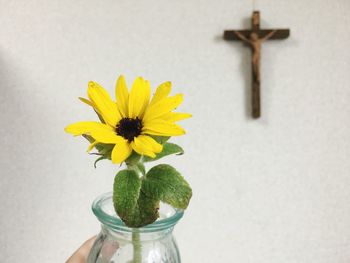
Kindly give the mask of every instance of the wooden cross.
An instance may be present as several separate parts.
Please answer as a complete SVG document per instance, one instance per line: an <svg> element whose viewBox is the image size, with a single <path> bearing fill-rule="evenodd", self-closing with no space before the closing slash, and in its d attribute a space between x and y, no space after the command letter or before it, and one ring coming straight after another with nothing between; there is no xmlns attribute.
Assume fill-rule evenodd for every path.
<svg viewBox="0 0 350 263"><path fill-rule="evenodd" d="M261 84L260 71L261 45L265 40L269 40L282 39L288 38L290 31L289 29L260 29L260 15L259 11L254 11L252 17L252 30L224 30L224 40L241 40L251 48L252 52L252 75L253 79L252 84L252 114L253 118L259 118L261 114L260 99L260 82Z"/></svg>

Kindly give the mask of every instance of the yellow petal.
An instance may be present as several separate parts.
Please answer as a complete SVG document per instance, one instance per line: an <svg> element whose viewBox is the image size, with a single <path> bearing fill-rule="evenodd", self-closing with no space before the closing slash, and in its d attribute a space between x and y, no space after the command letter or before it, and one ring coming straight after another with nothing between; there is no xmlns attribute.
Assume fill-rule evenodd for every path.
<svg viewBox="0 0 350 263"><path fill-rule="evenodd" d="M94 141L94 142L90 144L87 150L87 152L90 152L95 146L95 145L99 143L98 141Z"/></svg>
<svg viewBox="0 0 350 263"><path fill-rule="evenodd" d="M162 99L166 97L170 94L171 88L171 82L165 82L158 86L158 87L150 103L150 106L156 103Z"/></svg>
<svg viewBox="0 0 350 263"><path fill-rule="evenodd" d="M181 127L171 122L166 121L157 119L146 123L143 128L142 130L142 134L146 134L164 136L174 136L183 135L185 134L185 130Z"/></svg>
<svg viewBox="0 0 350 263"><path fill-rule="evenodd" d="M92 131L97 130L108 130L113 131L113 129L109 126L105 124L97 122L91 121L88 121L84 122L78 122L67 126L65 129L66 132L71 134L75 136L85 134L90 134Z"/></svg>
<svg viewBox="0 0 350 263"><path fill-rule="evenodd" d="M118 108L123 118L124 117L128 117L128 103L129 95L125 79L123 75L121 75L118 79L116 85L115 94L116 92L116 100Z"/></svg>
<svg viewBox="0 0 350 263"><path fill-rule="evenodd" d="M181 94L177 94L176 96L164 98L151 106L148 107L145 113L143 120L144 122L155 119L159 117L172 111L173 110L182 103L183 99L183 95Z"/></svg>
<svg viewBox="0 0 350 263"><path fill-rule="evenodd" d="M97 109L97 110L102 117L105 121L108 124L114 128L121 118L120 114L117 107L116 103L114 103L109 95L105 89L104 89L98 84L94 82L90 81L88 87L88 95L90 99Z"/></svg>
<svg viewBox="0 0 350 263"><path fill-rule="evenodd" d="M122 137L118 136L115 132L116 131L104 129L100 129L98 130L94 130L90 132L91 137L92 137L99 142L103 143L112 144L119 142Z"/></svg>
<svg viewBox="0 0 350 263"><path fill-rule="evenodd" d="M131 143L132 148L138 153L141 155L145 155L150 157L153 158L156 156L154 152L146 147L138 138L139 137L135 137L133 141Z"/></svg>
<svg viewBox="0 0 350 263"><path fill-rule="evenodd" d="M89 100L85 98L79 97L79 100L83 102L92 107L94 107L94 104Z"/></svg>
<svg viewBox="0 0 350 263"><path fill-rule="evenodd" d="M176 122L182 120L192 117L192 115L187 113L170 112L166 114L161 117L161 119L162 119L166 121L172 122Z"/></svg>
<svg viewBox="0 0 350 263"><path fill-rule="evenodd" d="M145 95L141 110L139 116L140 119L142 119L146 110L149 105L149 103L151 92L150 82L147 80L145 80L144 83Z"/></svg>
<svg viewBox="0 0 350 263"><path fill-rule="evenodd" d="M130 155L132 151L132 148L128 141L124 139L122 139L117 142L117 144L113 147L111 158L112 158L112 162L115 163L119 164L126 160Z"/></svg>
<svg viewBox="0 0 350 263"><path fill-rule="evenodd" d="M149 102L150 94L150 86L149 82L144 80L140 77L136 78L133 84L129 95L128 112L129 118L134 118L139 117L140 119L143 117L145 109L147 108Z"/></svg>
<svg viewBox="0 0 350 263"><path fill-rule="evenodd" d="M155 153L158 153L162 151L163 147L163 146L156 141L151 137L146 135L139 135L137 138L138 142L143 145L144 148L146 148L151 151Z"/></svg>

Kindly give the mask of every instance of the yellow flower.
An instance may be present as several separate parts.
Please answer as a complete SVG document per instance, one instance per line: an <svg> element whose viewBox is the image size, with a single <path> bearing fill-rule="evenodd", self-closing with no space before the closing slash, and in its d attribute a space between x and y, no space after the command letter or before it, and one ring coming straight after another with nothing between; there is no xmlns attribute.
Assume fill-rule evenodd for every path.
<svg viewBox="0 0 350 263"><path fill-rule="evenodd" d="M101 122L89 121L79 122L66 126L65 131L75 136L80 135L90 135L95 141L89 146L89 151L98 143L111 144L115 145L112 151L111 158L113 163L121 163L129 157L133 150L139 154L148 156L154 158L156 154L162 151L163 146L150 136L152 135L161 136L176 136L185 134L184 129L174 123L192 116L186 113L171 112L183 102L183 95L168 96L171 90L171 82L165 82L158 87L152 99L150 101L150 82L140 77L136 78L129 93L124 77L120 76L117 81L115 90L116 96L116 101L113 101L107 91L95 82L89 82L88 87L88 95L89 99L79 98L84 102L93 107L97 114L100 116Z"/></svg>

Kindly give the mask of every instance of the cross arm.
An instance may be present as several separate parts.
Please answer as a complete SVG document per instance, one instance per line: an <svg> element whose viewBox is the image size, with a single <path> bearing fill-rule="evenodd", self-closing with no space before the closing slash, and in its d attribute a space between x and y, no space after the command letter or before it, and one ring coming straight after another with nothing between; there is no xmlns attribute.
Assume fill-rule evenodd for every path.
<svg viewBox="0 0 350 263"><path fill-rule="evenodd" d="M224 39L227 40L241 40L236 34L235 32L238 32L246 38L249 39L249 37L252 32L251 30L225 30L224 33Z"/></svg>
<svg viewBox="0 0 350 263"><path fill-rule="evenodd" d="M269 38L269 40L284 39L289 37L290 31L289 29L276 29L275 33ZM260 38L265 36L274 30L275 29L268 30L262 29L264 30L259 30L258 34Z"/></svg>
<svg viewBox="0 0 350 263"><path fill-rule="evenodd" d="M258 31L246 30L225 30L224 33L224 39L227 40L241 40L236 34L235 32L239 32L241 34L246 38L250 38L249 37L252 32L256 32L259 36L259 38L262 38L274 30L275 29L263 29ZM276 29L275 32L269 39L273 40L274 39L284 39L289 37L290 31L289 29Z"/></svg>

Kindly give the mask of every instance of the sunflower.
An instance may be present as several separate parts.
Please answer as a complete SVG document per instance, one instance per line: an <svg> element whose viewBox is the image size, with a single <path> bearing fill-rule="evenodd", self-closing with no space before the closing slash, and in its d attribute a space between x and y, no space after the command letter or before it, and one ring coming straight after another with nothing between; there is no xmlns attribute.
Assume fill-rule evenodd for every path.
<svg viewBox="0 0 350 263"><path fill-rule="evenodd" d="M120 76L117 81L115 90L116 96L116 101L113 101L107 91L95 82L89 81L87 93L89 99L81 98L79 99L94 108L99 117L101 122L91 121L78 122L67 126L64 131L75 136L82 135L87 135L94 139L88 150L93 149L98 143L114 145L111 155L112 162L118 164L123 162L131 155L132 151L153 158L162 151L163 146L154 139L155 136L177 136L185 134L185 130L175 122L191 117L189 113L184 113L172 112L183 102L183 95L168 96L171 90L171 83L167 82L160 84L151 100L150 97L151 91L149 81L145 80L141 77L135 79L129 93L124 76Z"/></svg>

